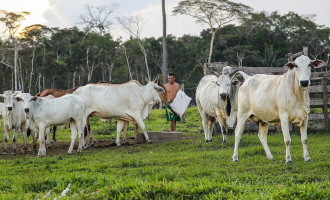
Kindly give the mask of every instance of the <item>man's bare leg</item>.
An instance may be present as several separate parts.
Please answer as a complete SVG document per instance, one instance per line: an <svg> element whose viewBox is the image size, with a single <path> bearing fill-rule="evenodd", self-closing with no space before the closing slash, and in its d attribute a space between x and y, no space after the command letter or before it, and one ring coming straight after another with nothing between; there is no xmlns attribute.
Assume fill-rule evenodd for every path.
<svg viewBox="0 0 330 200"><path fill-rule="evenodd" d="M175 121L171 121L171 131L176 131L176 121L174 120Z"/></svg>

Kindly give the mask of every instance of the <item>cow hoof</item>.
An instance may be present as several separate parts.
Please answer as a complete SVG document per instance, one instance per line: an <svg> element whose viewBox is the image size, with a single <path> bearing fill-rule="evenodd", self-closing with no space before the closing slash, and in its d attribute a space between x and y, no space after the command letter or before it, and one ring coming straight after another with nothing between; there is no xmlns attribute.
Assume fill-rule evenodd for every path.
<svg viewBox="0 0 330 200"><path fill-rule="evenodd" d="M309 158L305 158L304 161L306 162L310 162L313 161Z"/></svg>
<svg viewBox="0 0 330 200"><path fill-rule="evenodd" d="M7 155L7 152L3 152L2 155Z"/></svg>
<svg viewBox="0 0 330 200"><path fill-rule="evenodd" d="M275 158L271 155L267 155L267 157L269 160L273 160Z"/></svg>
<svg viewBox="0 0 330 200"><path fill-rule="evenodd" d="M214 141L212 139L208 141L211 143Z"/></svg>
<svg viewBox="0 0 330 200"><path fill-rule="evenodd" d="M129 141L125 141L125 145L129 146L130 145Z"/></svg>
<svg viewBox="0 0 330 200"><path fill-rule="evenodd" d="M118 145L117 143L117 148L119 148L123 146L119 143Z"/></svg>
<svg viewBox="0 0 330 200"><path fill-rule="evenodd" d="M223 144L227 142L227 140L223 140L222 142Z"/></svg>
<svg viewBox="0 0 330 200"><path fill-rule="evenodd" d="M28 154L28 150L24 150L23 153L24 154Z"/></svg>
<svg viewBox="0 0 330 200"><path fill-rule="evenodd" d="M286 160L285 163L292 163L294 161L290 160Z"/></svg>
<svg viewBox="0 0 330 200"><path fill-rule="evenodd" d="M235 157L232 157L232 161L234 162L238 162L239 161L237 156L233 156Z"/></svg>
<svg viewBox="0 0 330 200"><path fill-rule="evenodd" d="M147 141L148 144L152 144L152 141L150 140Z"/></svg>
<svg viewBox="0 0 330 200"><path fill-rule="evenodd" d="M70 156L73 154L68 152L67 155Z"/></svg>
<svg viewBox="0 0 330 200"><path fill-rule="evenodd" d="M209 143L209 140L205 140L206 143Z"/></svg>

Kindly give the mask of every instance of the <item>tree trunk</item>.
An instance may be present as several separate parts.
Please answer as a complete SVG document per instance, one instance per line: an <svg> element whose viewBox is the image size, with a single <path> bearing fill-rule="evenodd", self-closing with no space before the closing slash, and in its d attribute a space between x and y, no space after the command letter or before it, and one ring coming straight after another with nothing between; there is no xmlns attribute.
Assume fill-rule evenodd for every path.
<svg viewBox="0 0 330 200"><path fill-rule="evenodd" d="M76 87L75 86L76 74L78 72L74 71L76 72L73 72L72 84L72 88Z"/></svg>
<svg viewBox="0 0 330 200"><path fill-rule="evenodd" d="M162 70L163 84L167 83L166 82L166 78L168 73L168 56L167 41L166 24L166 15L165 4L165 0L162 0L162 5L163 23L163 55Z"/></svg>
<svg viewBox="0 0 330 200"><path fill-rule="evenodd" d="M31 93L32 81L32 79L34 71L34 65L35 51L35 46L33 49L31 63L31 69L29 81L28 92Z"/></svg>
<svg viewBox="0 0 330 200"><path fill-rule="evenodd" d="M211 32L211 37L210 48L209 52L208 63L211 63L211 59L213 51L213 46L215 35L216 32L212 31Z"/></svg>
<svg viewBox="0 0 330 200"><path fill-rule="evenodd" d="M18 54L18 46L16 42L16 40L15 38L14 45L14 87L15 91L18 91L19 90L18 85L18 68L17 64Z"/></svg>
<svg viewBox="0 0 330 200"><path fill-rule="evenodd" d="M128 59L126 48L124 46L124 51L127 64L128 67L130 80L134 79L132 78L132 74L129 61L129 57Z"/></svg>
<svg viewBox="0 0 330 200"><path fill-rule="evenodd" d="M138 39L138 43L144 56L145 63L146 67L147 75L148 80L152 80L151 79L150 75L151 76L149 69L147 55L147 53L143 45L142 46L142 41L141 43L140 39Z"/></svg>

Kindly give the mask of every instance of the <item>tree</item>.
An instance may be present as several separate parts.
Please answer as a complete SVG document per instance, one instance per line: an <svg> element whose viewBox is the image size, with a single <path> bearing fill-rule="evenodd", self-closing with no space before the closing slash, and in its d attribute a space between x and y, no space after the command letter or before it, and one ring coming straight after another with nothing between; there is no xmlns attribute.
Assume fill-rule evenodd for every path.
<svg viewBox="0 0 330 200"><path fill-rule="evenodd" d="M21 90L23 89L21 85L23 83L19 83L18 80L19 76L18 71L18 51L20 47L20 45L16 35L18 31L21 26L21 22L25 19L25 16L30 14L31 13L25 11L19 12L9 12L5 10L0 10L0 22L3 22L7 28L6 32L9 36L9 40L10 40L14 48L14 88L17 92L17 90Z"/></svg>
<svg viewBox="0 0 330 200"><path fill-rule="evenodd" d="M86 14L80 16L81 22L78 23L85 27L84 28L86 32L95 32L104 35L110 27L112 25L112 21L109 19L111 14L117 9L119 5L115 3L111 5L105 5L97 7L94 7L90 5L86 5L85 8Z"/></svg>
<svg viewBox="0 0 330 200"><path fill-rule="evenodd" d="M174 8L173 12L176 16L176 14L181 14L190 16L196 19L198 23L202 23L208 25L211 36L210 47L208 59L208 63L210 64L213 50L213 46L215 35L222 27L237 20L239 20L249 15L252 10L250 7L240 3L236 3L228 0L184 0L179 2L179 4Z"/></svg>
<svg viewBox="0 0 330 200"><path fill-rule="evenodd" d="M165 84L166 80L166 77L168 73L168 55L167 42L166 25L166 15L165 4L165 0L162 0L162 7L163 25L163 49L162 66L163 83Z"/></svg>
<svg viewBox="0 0 330 200"><path fill-rule="evenodd" d="M118 17L117 19L119 23L124 29L127 32L133 37L136 39L142 52L144 56L145 63L147 75L147 77L150 81L151 80L151 76L148 64L148 61L147 52L144 46L141 38L141 34L143 27L143 21L141 17L137 15L133 16L123 17Z"/></svg>

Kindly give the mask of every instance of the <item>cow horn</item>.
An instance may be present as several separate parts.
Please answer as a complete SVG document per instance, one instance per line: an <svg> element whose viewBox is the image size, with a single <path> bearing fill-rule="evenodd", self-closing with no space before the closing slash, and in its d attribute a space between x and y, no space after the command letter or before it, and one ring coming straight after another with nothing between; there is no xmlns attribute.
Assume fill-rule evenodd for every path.
<svg viewBox="0 0 330 200"><path fill-rule="evenodd" d="M237 72L239 71L237 70L235 70L231 72L227 75L230 77L231 77Z"/></svg>

